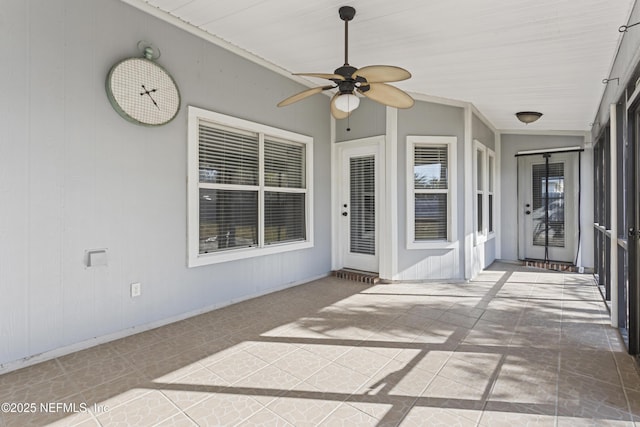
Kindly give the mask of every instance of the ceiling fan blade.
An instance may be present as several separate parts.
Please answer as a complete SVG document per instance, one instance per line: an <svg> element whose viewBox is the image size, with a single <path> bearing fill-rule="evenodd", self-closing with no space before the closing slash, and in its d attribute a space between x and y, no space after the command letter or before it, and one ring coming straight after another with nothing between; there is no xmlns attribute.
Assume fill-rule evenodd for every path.
<svg viewBox="0 0 640 427"><path fill-rule="evenodd" d="M408 108L413 107L415 100L405 92L393 86L382 83L370 83L372 84L362 86L357 90L362 94L372 100L388 106L399 108Z"/></svg>
<svg viewBox="0 0 640 427"><path fill-rule="evenodd" d="M332 80L345 80L345 77L338 74L318 73L295 73L292 75L303 76L314 77Z"/></svg>
<svg viewBox="0 0 640 427"><path fill-rule="evenodd" d="M346 118L352 113L348 112L345 112L336 108L335 103L336 99L341 94L338 92L333 96L330 104L331 108L331 113L334 118L338 120Z"/></svg>
<svg viewBox="0 0 640 427"><path fill-rule="evenodd" d="M375 65L371 66L366 66L357 70L351 77L355 78L358 76L363 77L370 83L394 82L409 79L411 76L410 72L400 67L383 65Z"/></svg>
<svg viewBox="0 0 640 427"><path fill-rule="evenodd" d="M286 106L318 93L322 92L322 91L334 88L334 86L320 86L322 87L317 87L306 90L289 97L277 104L278 107Z"/></svg>

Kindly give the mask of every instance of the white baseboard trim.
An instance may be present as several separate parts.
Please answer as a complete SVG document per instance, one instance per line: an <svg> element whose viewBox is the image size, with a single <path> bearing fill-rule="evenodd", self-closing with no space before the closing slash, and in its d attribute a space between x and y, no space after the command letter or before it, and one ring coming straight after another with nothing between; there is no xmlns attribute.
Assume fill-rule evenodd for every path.
<svg viewBox="0 0 640 427"><path fill-rule="evenodd" d="M241 302L312 282L330 276L330 272L299 281L289 283L278 287L244 296L221 303L215 304L167 318L142 325L136 326L69 345L13 361L0 364L0 375L60 357L96 346L160 327L228 306Z"/></svg>

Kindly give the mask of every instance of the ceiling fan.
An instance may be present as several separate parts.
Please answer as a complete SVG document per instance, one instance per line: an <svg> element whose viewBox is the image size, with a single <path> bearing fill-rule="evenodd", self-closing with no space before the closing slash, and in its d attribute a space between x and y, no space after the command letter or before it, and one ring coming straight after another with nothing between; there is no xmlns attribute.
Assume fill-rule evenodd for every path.
<svg viewBox="0 0 640 427"><path fill-rule="evenodd" d="M339 16L345 23L345 61L344 65L336 69L333 74L329 73L293 73L295 75L322 78L330 80L333 84L308 89L285 99L276 105L280 107L286 106L318 93L335 88L339 89L331 101L331 114L336 119L345 119L359 106L359 98L355 95L358 93L372 100L385 105L398 108L409 108L413 106L414 100L406 92L385 83L406 80L412 76L407 70L396 66L380 65L367 66L358 69L348 64L348 22L354 18L356 10L348 5L339 8Z"/></svg>

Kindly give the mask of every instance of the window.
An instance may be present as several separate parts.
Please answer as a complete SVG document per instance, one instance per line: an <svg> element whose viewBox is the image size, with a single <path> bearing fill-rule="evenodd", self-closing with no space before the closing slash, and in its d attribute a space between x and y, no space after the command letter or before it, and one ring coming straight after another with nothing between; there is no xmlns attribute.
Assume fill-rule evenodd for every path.
<svg viewBox="0 0 640 427"><path fill-rule="evenodd" d="M311 174L312 138L192 107L189 108L189 266L196 266L304 248L312 246L311 224L311 192L309 183Z"/></svg>
<svg viewBox="0 0 640 427"><path fill-rule="evenodd" d="M488 230L491 236L491 234L495 233L495 228L494 224L495 214L494 210L495 196L494 198L495 190L495 154L492 150L488 150L488 184L487 188L488 200Z"/></svg>
<svg viewBox="0 0 640 427"><path fill-rule="evenodd" d="M477 236L482 236L486 235L484 216L484 211L485 185L485 159L486 147L477 141L475 144L476 145L475 156L476 159L475 164L475 183L476 197L475 216L476 232Z"/></svg>
<svg viewBox="0 0 640 427"><path fill-rule="evenodd" d="M453 194L455 190L455 157L456 137L429 137L409 136L407 142L407 249L431 248L447 246L455 239L455 232L451 218L451 212L455 212L455 198Z"/></svg>
<svg viewBox="0 0 640 427"><path fill-rule="evenodd" d="M495 237L495 180L496 174L495 167L495 153L480 142L476 140L474 142L474 151L473 176L475 196L474 207L474 222L475 230L474 235L476 244L481 243L491 238Z"/></svg>

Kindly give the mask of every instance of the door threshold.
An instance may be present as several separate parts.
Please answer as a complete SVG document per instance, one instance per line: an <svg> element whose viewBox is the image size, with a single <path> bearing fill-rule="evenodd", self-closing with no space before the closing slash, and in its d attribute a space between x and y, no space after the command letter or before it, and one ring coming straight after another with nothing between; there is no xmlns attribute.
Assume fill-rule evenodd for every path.
<svg viewBox="0 0 640 427"><path fill-rule="evenodd" d="M340 270L332 271L332 275L338 278L370 284L377 284L380 282L379 273L365 271L346 268Z"/></svg>
<svg viewBox="0 0 640 427"><path fill-rule="evenodd" d="M563 272L580 273L585 271L572 263L560 261L549 261L530 259L525 259L524 262L526 267L530 267L541 268L548 270Z"/></svg>

